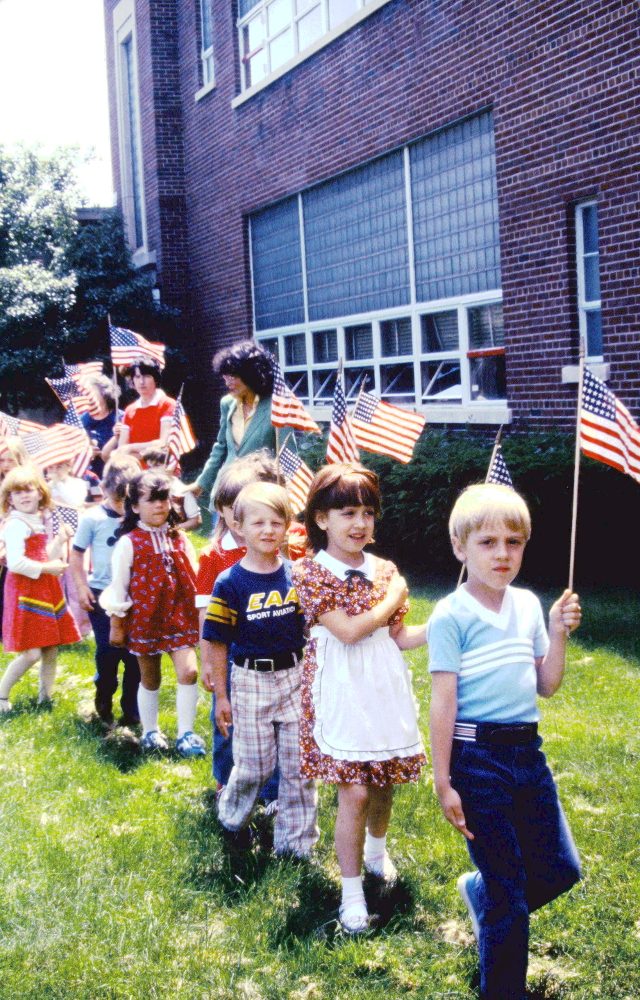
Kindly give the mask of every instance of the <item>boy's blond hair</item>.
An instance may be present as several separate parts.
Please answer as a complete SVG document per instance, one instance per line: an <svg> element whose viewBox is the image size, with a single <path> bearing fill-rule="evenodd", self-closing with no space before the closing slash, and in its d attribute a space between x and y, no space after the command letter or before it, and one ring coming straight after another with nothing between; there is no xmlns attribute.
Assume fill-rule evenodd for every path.
<svg viewBox="0 0 640 1000"><path fill-rule="evenodd" d="M285 489L275 483L263 482L254 482L244 487L238 495L233 506L234 520L241 525L250 508L258 503L266 506L284 519L286 526L290 525L292 518L292 512L289 499Z"/></svg>
<svg viewBox="0 0 640 1000"><path fill-rule="evenodd" d="M467 487L456 500L449 519L449 531L451 539L455 539L464 546L471 532L498 523L506 525L509 530L521 532L527 541L531 534L531 521L529 511L523 498L511 487L490 483L483 483Z"/></svg>
<svg viewBox="0 0 640 1000"><path fill-rule="evenodd" d="M5 515L11 510L10 499L10 494L15 491L22 491L34 486L40 493L39 509L50 508L52 504L51 494L48 485L36 465L28 464L26 465L18 466L8 472L0 486L0 511Z"/></svg>

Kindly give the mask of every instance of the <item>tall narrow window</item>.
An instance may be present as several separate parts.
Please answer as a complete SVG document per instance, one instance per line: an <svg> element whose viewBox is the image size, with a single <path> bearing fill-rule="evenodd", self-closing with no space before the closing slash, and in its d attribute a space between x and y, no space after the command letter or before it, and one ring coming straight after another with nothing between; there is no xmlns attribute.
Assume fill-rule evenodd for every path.
<svg viewBox="0 0 640 1000"><path fill-rule="evenodd" d="M130 33L120 45L122 97L122 131L124 143L123 156L125 172L123 190L123 197L128 204L124 205L130 242L136 249L144 245L142 177L142 160L140 144L138 97L135 57L133 46L133 37Z"/></svg>
<svg viewBox="0 0 640 1000"><path fill-rule="evenodd" d="M576 241L578 304L580 334L585 350L586 357L593 359L601 359L603 354L602 339L599 262L598 217L597 205L594 201L576 205Z"/></svg>
<svg viewBox="0 0 640 1000"><path fill-rule="evenodd" d="M199 0L200 28L200 36L201 44L200 49L201 71L202 87L208 87L214 84L213 32L212 15L211 4L213 0Z"/></svg>

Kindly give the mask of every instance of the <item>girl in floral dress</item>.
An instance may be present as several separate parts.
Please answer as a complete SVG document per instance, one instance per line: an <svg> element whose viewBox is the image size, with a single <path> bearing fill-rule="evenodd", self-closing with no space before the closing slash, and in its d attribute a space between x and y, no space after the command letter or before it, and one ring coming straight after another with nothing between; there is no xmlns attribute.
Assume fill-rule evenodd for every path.
<svg viewBox="0 0 640 1000"><path fill-rule="evenodd" d="M393 564L363 551L373 538L374 521L381 508L377 475L357 464L333 464L320 470L311 485L306 512L306 530L316 555L293 564L295 585L311 635L306 649L302 688L301 773L338 785L338 809L335 831L335 844L342 877L341 926L349 934L365 932L369 924L361 873L363 857L366 870L390 883L397 873L385 847L394 785L417 780L425 761L409 674L399 649L415 647L425 642L425 626L403 626L408 588Z"/></svg>
<svg viewBox="0 0 640 1000"><path fill-rule="evenodd" d="M100 594L99 603L111 617L110 645L125 646L138 657L141 679L138 691L138 706L143 732L140 745L143 750L158 751L167 749L168 743L158 724L161 657L164 652L170 656L177 675L176 706L178 726L176 749L183 757L204 756L205 742L193 732L198 698L196 646L198 641L198 615L195 606L195 554L185 534L172 527L171 476L156 470L147 470L133 477L128 486L124 519L112 557L112 583Z"/></svg>

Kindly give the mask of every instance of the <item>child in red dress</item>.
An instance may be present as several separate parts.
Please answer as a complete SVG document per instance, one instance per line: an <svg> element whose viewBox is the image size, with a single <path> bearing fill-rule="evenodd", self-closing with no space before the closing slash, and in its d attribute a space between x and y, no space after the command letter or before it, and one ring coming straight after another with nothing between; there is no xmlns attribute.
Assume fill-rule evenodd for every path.
<svg viewBox="0 0 640 1000"><path fill-rule="evenodd" d="M54 686L58 645L77 642L80 636L74 620L67 607L59 580L67 565L59 556L70 535L70 529L64 525L53 540L49 542L41 513L52 506L50 490L34 465L18 466L7 474L0 488L0 508L7 517L4 528L8 572L5 584L5 596L3 616L3 642L5 650L20 654L8 665L0 685L0 712L8 712L11 708L9 697L12 686L40 659L39 703L49 703Z"/></svg>
<svg viewBox="0 0 640 1000"><path fill-rule="evenodd" d="M141 681L138 691L138 708L143 729L141 748L147 750L165 750L169 745L158 724L161 655L166 652L171 658L177 675L176 703L178 726L176 749L183 757L204 756L205 742L193 732L198 696L196 646L198 642L198 619L195 604L195 553L184 533L171 527L171 476L156 470L146 470L130 480L125 506L125 516L112 557L112 583L100 594L100 604L111 617L110 645L126 647L139 658Z"/></svg>

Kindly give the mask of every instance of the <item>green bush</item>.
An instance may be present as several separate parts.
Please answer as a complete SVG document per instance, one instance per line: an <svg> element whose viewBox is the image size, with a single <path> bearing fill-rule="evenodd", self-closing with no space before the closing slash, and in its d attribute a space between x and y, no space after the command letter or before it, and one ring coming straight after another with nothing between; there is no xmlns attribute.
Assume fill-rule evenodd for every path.
<svg viewBox="0 0 640 1000"><path fill-rule="evenodd" d="M424 580L434 577L456 580L459 568L450 550L447 523L454 500L465 486L485 479L493 445L493 437L458 429L427 428L418 443L412 462L406 465L382 456L362 453L362 461L380 475L384 513L376 530L377 551L393 558L403 570L414 573ZM532 512L533 534L525 556L522 578L534 583L561 587L568 579L573 482L574 442L570 435L532 433L505 437L501 445L515 488L526 498ZM576 588L589 584L636 585L638 548L634 517L640 497L640 487L632 478L583 456L580 463L575 580ZM304 458L314 469L324 461L325 443L318 441L304 449ZM619 525L624 525L624 545L619 545Z"/></svg>

